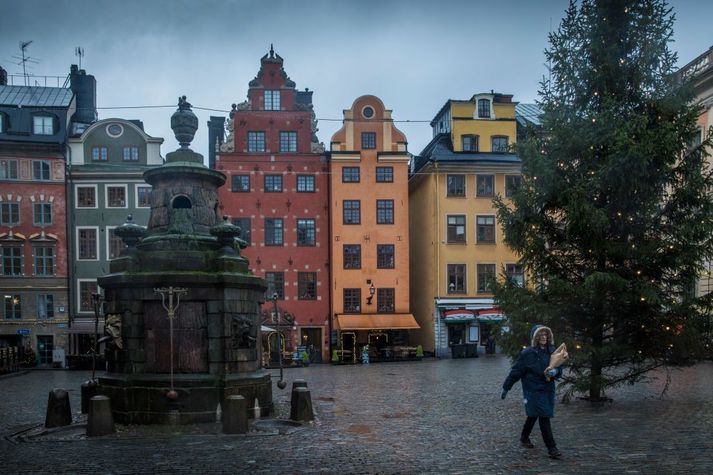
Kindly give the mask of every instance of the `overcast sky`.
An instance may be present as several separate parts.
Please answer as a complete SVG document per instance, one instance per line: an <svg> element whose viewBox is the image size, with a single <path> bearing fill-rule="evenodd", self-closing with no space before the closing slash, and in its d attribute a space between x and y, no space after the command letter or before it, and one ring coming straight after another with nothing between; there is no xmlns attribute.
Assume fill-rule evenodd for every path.
<svg viewBox="0 0 713 475"><path fill-rule="evenodd" d="M78 45L84 48L83 68L96 77L99 116L143 120L147 134L165 138L162 155L179 147L169 126L173 108L100 109L119 106L176 105L178 96L185 94L194 106L230 110L230 104L245 101L249 81L254 78L271 43L284 59L284 68L299 89L312 89L316 116L320 119L318 137L325 145L341 124L342 112L361 94L375 94L381 98L396 120L430 121L447 99L467 99L477 92L491 91L513 94L517 102L532 102L537 98L538 82L545 73L544 58L548 31L558 25L569 2L565 0L356 0L137 0L0 0L0 65L12 75L23 71L17 60L20 41L33 41L27 52L40 63L28 65L34 75L66 76L71 64L79 62L73 51ZM713 1L671 0L677 18L672 49L678 52L681 67L713 45ZM418 154L431 138L429 123L398 123L408 138L410 153ZM192 148L207 157L207 119L228 113L195 110L201 124Z"/></svg>

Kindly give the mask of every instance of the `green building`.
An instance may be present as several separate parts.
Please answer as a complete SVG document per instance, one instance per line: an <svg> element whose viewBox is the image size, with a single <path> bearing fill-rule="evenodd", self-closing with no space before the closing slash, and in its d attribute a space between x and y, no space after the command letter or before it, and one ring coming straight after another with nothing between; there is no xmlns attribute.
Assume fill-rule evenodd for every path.
<svg viewBox="0 0 713 475"><path fill-rule="evenodd" d="M123 241L114 235L114 229L124 223L130 214L136 224L146 226L149 220L151 187L143 180L143 171L162 164L164 160L160 153L161 138L152 137L146 134L140 121L111 118L95 122L78 137L68 139L68 191L67 195L68 223L69 272L70 304L69 308L70 320L68 354L70 366L79 366L84 361L89 361L88 354L95 328L95 319L92 295L97 293L97 277L109 273L109 261L119 256L124 248ZM101 325L98 332L103 333Z"/></svg>

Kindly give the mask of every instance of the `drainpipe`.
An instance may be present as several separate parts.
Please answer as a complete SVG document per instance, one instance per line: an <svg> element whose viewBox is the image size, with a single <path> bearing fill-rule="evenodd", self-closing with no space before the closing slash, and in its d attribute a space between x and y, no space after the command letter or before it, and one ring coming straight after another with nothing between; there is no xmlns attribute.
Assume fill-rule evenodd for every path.
<svg viewBox="0 0 713 475"><path fill-rule="evenodd" d="M434 161L434 172L433 176L435 180L436 187L435 200L436 215L434 220L436 243L436 294L436 302L438 301L440 295L441 281L440 272L441 268L440 255L441 246L440 225L440 199L439 180L438 163ZM440 341L441 327L439 317L438 305L436 304L434 311L435 335L436 338L435 347L436 358L440 358Z"/></svg>
<svg viewBox="0 0 713 475"><path fill-rule="evenodd" d="M332 198L331 175L331 155L327 152L325 152L325 157L327 164L327 177L328 205L329 211L326 213L328 222L328 237L329 241L328 250L328 260L329 266L327 274L328 276L328 325L329 339L328 358L330 362L333 349L334 342L332 337L333 333L333 315L332 311L333 299L332 276L333 268L333 262L332 241L333 237L331 203Z"/></svg>

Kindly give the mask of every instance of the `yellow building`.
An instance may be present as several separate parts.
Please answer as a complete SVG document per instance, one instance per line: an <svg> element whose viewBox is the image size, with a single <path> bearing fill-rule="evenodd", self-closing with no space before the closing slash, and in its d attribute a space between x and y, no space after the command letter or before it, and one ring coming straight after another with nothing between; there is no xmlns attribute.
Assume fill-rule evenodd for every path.
<svg viewBox="0 0 713 475"><path fill-rule="evenodd" d="M680 73L687 77L691 77L693 81L695 95L697 100L703 108L698 119L698 126L700 131L699 142L707 138L710 128L713 127L713 47L711 47L681 69ZM697 291L697 295L705 295L713 291L713 262L709 261L704 262L704 269L698 280Z"/></svg>
<svg viewBox="0 0 713 475"><path fill-rule="evenodd" d="M492 92L474 95L470 100L448 100L432 121L433 139L412 163L409 181L410 229L411 309L421 328L416 334L416 343L440 357L463 357L494 350L494 346L488 345L492 324L502 319L502 315L493 305L493 296L489 287L489 279L504 270L512 278L524 283L524 272L517 256L505 245L492 200L497 195L507 196L520 182L521 161L510 151L517 138L516 105L511 96Z"/></svg>
<svg viewBox="0 0 713 475"><path fill-rule="evenodd" d="M337 331L337 341L333 341L339 358L346 362L359 362L365 347L372 359L390 359L410 356L409 330L419 328L409 310L409 243L408 156L406 137L394 125L390 112L378 97L367 95L357 98L351 108L344 111L344 125L331 139L330 199L331 203L331 284L333 329Z"/></svg>

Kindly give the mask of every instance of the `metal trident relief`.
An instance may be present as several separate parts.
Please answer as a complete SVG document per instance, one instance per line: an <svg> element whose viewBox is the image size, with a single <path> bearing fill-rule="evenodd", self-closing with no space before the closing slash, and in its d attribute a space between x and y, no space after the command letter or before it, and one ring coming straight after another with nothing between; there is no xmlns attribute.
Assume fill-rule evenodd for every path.
<svg viewBox="0 0 713 475"><path fill-rule="evenodd" d="M170 287L155 288L153 292L161 294L162 300L162 306L167 312L169 320L170 344L170 382L171 388L167 395L169 399L176 399L178 395L174 389L174 368L173 345L173 323L176 311L180 304L180 299L181 295L186 295L188 292L187 288L168 286ZM168 296L168 303L166 303L166 296Z"/></svg>

